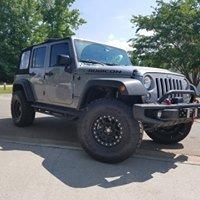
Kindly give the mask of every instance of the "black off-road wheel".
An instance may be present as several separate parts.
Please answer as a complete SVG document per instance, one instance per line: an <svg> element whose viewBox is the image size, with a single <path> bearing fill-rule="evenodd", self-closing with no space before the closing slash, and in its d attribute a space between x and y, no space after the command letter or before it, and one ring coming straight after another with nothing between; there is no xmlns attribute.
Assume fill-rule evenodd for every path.
<svg viewBox="0 0 200 200"><path fill-rule="evenodd" d="M155 130L145 130L145 131L150 138L155 142L161 144L175 144L181 141L186 138L190 131L192 126L192 122L190 123L180 124L170 127L154 129Z"/></svg>
<svg viewBox="0 0 200 200"><path fill-rule="evenodd" d="M79 136L80 140L82 146L89 155L95 159L102 162L113 163L121 162L131 156L136 149L140 146L142 139L143 131L138 122L133 118L132 109L121 102L114 100L105 99L101 99L93 102L89 104L80 120L79 132Z"/></svg>
<svg viewBox="0 0 200 200"><path fill-rule="evenodd" d="M30 126L33 122L35 118L35 112L34 110L27 101L25 96L23 92L24 91L17 91L13 93L11 104L11 112L13 121L15 125L19 127L23 127Z"/></svg>

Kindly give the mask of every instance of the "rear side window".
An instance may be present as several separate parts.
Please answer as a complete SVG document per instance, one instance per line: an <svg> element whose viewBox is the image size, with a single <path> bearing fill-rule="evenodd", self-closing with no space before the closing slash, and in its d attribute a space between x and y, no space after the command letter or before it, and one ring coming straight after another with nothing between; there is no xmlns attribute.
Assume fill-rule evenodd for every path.
<svg viewBox="0 0 200 200"><path fill-rule="evenodd" d="M33 51L32 69L33 68L43 68L45 63L46 47L41 47L36 49Z"/></svg>
<svg viewBox="0 0 200 200"><path fill-rule="evenodd" d="M53 45L51 47L50 65L50 67L58 66L57 65L57 61L58 55L62 54L64 55L68 55L70 54L69 50L69 46L68 43L61 43Z"/></svg>
<svg viewBox="0 0 200 200"><path fill-rule="evenodd" d="M27 52L23 52L21 57L20 68L21 70L26 69L28 69L29 65L30 55L30 51L25 51Z"/></svg>

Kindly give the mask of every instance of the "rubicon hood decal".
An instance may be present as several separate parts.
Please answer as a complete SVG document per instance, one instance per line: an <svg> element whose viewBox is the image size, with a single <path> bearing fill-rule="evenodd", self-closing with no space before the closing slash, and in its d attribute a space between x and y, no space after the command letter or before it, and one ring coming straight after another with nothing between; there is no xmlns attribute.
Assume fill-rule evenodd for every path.
<svg viewBox="0 0 200 200"><path fill-rule="evenodd" d="M123 72L120 70L116 70L112 69L114 70L109 69L111 70L101 69L89 69L88 72L91 73L109 73L116 74L120 74Z"/></svg>
<svg viewBox="0 0 200 200"><path fill-rule="evenodd" d="M137 71L138 76L142 76L147 73L159 73L169 75L176 75L183 76L183 75L173 72L170 71L165 69L148 67L134 66L111 66L93 65L83 65L83 66L79 68L80 72L91 74L108 74L117 75L121 75L129 77L132 77L134 70L138 70Z"/></svg>

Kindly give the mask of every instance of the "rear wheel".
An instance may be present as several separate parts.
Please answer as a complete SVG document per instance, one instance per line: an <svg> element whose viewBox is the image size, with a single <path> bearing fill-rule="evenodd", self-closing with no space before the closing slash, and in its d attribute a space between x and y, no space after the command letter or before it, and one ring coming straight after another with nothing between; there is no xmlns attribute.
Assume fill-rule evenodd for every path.
<svg viewBox="0 0 200 200"><path fill-rule="evenodd" d="M185 124L180 124L170 127L163 128L159 128L152 130L145 130L145 131L150 138L154 141L161 144L174 144L179 142L186 138L190 131L192 126L192 123L187 123Z"/></svg>
<svg viewBox="0 0 200 200"><path fill-rule="evenodd" d="M79 130L79 136L82 146L90 156L91 156L95 159L103 162L112 163L120 162L128 158L135 150L140 145L142 138L142 130L139 125L139 123L134 119L130 108L124 104L120 102L115 100L102 99L93 102L87 107L86 111L83 115L81 119Z"/></svg>
<svg viewBox="0 0 200 200"><path fill-rule="evenodd" d="M35 118L35 112L34 110L27 101L25 97L23 92L21 91L17 91L13 93L11 104L11 112L13 121L15 125L19 127L23 127L28 126L32 124Z"/></svg>

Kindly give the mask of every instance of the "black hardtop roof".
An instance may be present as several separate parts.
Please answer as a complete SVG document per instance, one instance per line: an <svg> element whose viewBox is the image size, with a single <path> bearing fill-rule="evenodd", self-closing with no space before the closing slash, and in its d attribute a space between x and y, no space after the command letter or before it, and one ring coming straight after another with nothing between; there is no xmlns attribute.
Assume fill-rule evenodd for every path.
<svg viewBox="0 0 200 200"><path fill-rule="evenodd" d="M71 37L67 37L65 38L52 38L48 39L45 41L41 43L33 45L29 47L23 49L22 52L29 51L27 50L32 50L33 47L39 46L43 44L46 44L54 42L62 41L68 39L72 38Z"/></svg>

